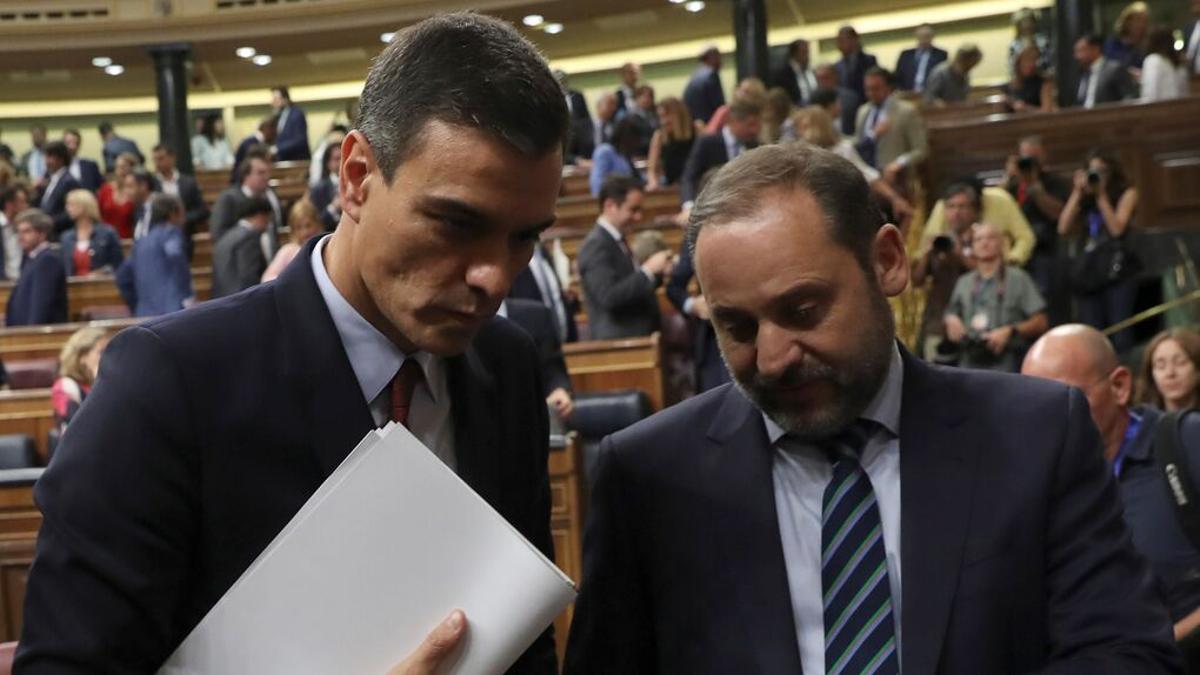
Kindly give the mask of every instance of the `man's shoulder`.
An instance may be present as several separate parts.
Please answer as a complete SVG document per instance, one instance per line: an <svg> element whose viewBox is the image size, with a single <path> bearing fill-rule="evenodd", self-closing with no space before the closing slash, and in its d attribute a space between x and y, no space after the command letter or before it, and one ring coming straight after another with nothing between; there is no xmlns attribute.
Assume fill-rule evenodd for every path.
<svg viewBox="0 0 1200 675"><path fill-rule="evenodd" d="M725 384L680 402L613 434L610 438L613 452L639 457L648 452L663 453L690 452L695 449L694 437L708 432L711 423L717 420L730 397L743 397L731 384ZM754 407L747 400L734 401L743 412ZM720 420L734 424L734 420Z"/></svg>
<svg viewBox="0 0 1200 675"><path fill-rule="evenodd" d="M276 315L274 302L275 284L263 284L233 295L203 303L183 311L175 312L143 322L137 326L152 334L173 353L183 357L216 358L235 345L267 344L272 342L272 336L261 334L262 321Z"/></svg>

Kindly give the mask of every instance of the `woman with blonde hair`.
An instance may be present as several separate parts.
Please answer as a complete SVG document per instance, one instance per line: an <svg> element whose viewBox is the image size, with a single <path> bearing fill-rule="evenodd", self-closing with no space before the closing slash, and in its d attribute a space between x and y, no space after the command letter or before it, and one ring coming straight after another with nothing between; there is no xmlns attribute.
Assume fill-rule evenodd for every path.
<svg viewBox="0 0 1200 675"><path fill-rule="evenodd" d="M113 178L105 182L97 194L99 207L100 219L115 229L121 238L132 238L138 214L133 213L137 206L122 187L125 176L142 164L136 154L124 152L119 154L115 162Z"/></svg>
<svg viewBox="0 0 1200 675"><path fill-rule="evenodd" d="M307 196L293 204L289 212L288 222L291 232L291 241L280 247L272 261L261 277L262 282L270 281L278 277L297 255L311 238L323 232L324 228L319 212Z"/></svg>
<svg viewBox="0 0 1200 675"><path fill-rule="evenodd" d="M811 106L798 111L793 117L793 123L798 139L828 150L848 160L856 167L866 180L874 193L891 205L895 217L899 220L914 213L911 204L898 193L887 181L882 179L880 172L866 163L855 148L852 140L843 136L835 129L833 117L821 107Z"/></svg>
<svg viewBox="0 0 1200 675"><path fill-rule="evenodd" d="M735 89L733 99L740 99L749 101L761 110L767 105L767 88L761 79L754 77L748 77L740 82ZM704 132L708 134L717 133L724 127L729 113L729 103L718 108L704 128Z"/></svg>
<svg viewBox="0 0 1200 675"><path fill-rule="evenodd" d="M1145 350L1137 382L1136 399L1140 404L1147 404L1168 412L1193 408L1200 405L1200 334L1184 327L1161 332L1153 338Z"/></svg>
<svg viewBox="0 0 1200 675"><path fill-rule="evenodd" d="M66 195L65 209L73 222L73 227L63 232L60 239L60 248L67 276L81 276L96 273L113 271L121 265L124 257L119 236L114 229L100 220L100 212L96 198L87 189L75 189Z"/></svg>
<svg viewBox="0 0 1200 675"><path fill-rule="evenodd" d="M703 124L694 121L683 102L678 97L668 97L659 102L657 109L660 127L652 136L647 161L647 190L652 191L664 186L676 184L682 175L687 159L695 140L703 131Z"/></svg>
<svg viewBox="0 0 1200 675"><path fill-rule="evenodd" d="M1105 42L1103 52L1105 59L1117 62L1129 69L1141 70L1146 53L1146 45L1149 31L1150 11L1146 2L1138 1L1125 6L1114 23L1114 33Z"/></svg>
<svg viewBox="0 0 1200 675"><path fill-rule="evenodd" d="M1042 54L1037 45L1029 44L1015 58L1013 79L1002 87L1002 91L1006 97L1008 106L1014 112L1047 112L1054 109L1054 85L1052 80L1045 75L1040 66Z"/></svg>
<svg viewBox="0 0 1200 675"><path fill-rule="evenodd" d="M51 396L55 422L60 432L64 430L90 391L98 375L102 354L109 340L106 329L89 326L80 329L71 335L61 350L59 358L59 376L54 383L51 390Z"/></svg>

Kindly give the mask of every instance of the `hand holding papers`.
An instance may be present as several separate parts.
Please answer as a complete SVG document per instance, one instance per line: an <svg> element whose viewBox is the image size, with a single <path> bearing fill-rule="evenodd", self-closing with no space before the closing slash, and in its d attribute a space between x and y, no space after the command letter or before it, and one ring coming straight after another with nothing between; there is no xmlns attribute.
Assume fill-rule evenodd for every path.
<svg viewBox="0 0 1200 675"><path fill-rule="evenodd" d="M394 425L367 435L187 638L161 670L162 675L385 673L412 652L453 609L461 609L470 623L461 642L440 672L467 675L502 673L574 597L573 583L404 428Z"/></svg>

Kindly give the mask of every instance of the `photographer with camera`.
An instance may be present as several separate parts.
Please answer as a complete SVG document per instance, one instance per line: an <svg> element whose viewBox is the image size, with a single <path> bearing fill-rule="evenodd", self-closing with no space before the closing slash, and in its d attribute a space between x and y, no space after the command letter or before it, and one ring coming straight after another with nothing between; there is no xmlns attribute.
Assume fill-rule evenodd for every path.
<svg viewBox="0 0 1200 675"><path fill-rule="evenodd" d="M1006 265L1003 256L1003 240L999 229L987 222L972 226L972 249L976 269L958 278L944 316L946 344L941 351L944 356L952 345L958 348L958 366L1015 373L1028 345L1048 329L1044 300L1029 275L1019 267Z"/></svg>
<svg viewBox="0 0 1200 675"><path fill-rule="evenodd" d="M1047 303L1048 317L1052 326L1069 321L1069 300L1059 258L1057 225L1059 218L1071 191L1070 184L1064 179L1043 169L1049 162L1040 136L1028 136L1020 140L1017 154L1009 157L1005 169L1005 188L1017 203L1033 231L1036 244L1024 268L1030 273Z"/></svg>
<svg viewBox="0 0 1200 675"><path fill-rule="evenodd" d="M921 254L913 258L911 281L914 287L928 286L918 351L929 361L936 361L939 346L944 336L943 316L958 278L974 268L971 245L972 225L979 221L981 207L978 187L961 181L948 187L941 202L945 216L945 231L926 236Z"/></svg>
<svg viewBox="0 0 1200 675"><path fill-rule="evenodd" d="M1089 152L1086 167L1075 172L1073 190L1060 215L1058 223L1058 234L1081 236L1084 242L1082 250L1071 263L1069 273L1071 285L1078 307L1080 321L1100 330L1128 318L1133 314L1137 291L1136 276L1142 266L1127 245L1127 234L1136 211L1138 200L1138 190L1130 185L1123 168L1116 158L1101 150ZM1111 336L1115 348L1121 353L1133 346L1133 335L1128 329Z"/></svg>

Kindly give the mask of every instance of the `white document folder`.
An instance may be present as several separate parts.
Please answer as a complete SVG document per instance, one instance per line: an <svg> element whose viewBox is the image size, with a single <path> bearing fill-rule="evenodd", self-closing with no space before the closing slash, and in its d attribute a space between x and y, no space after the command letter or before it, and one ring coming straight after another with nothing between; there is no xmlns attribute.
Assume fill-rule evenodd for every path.
<svg viewBox="0 0 1200 675"><path fill-rule="evenodd" d="M458 675L498 674L506 670L576 596L573 582L403 427L395 424L367 435L189 635L160 670L160 675L383 675L416 648L426 635L455 608L464 610L468 621L467 639L443 673Z"/></svg>

